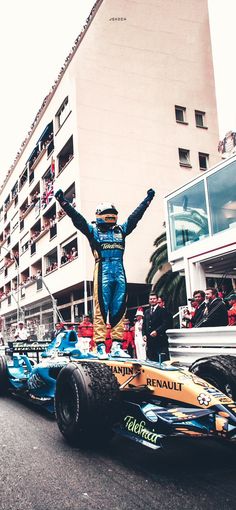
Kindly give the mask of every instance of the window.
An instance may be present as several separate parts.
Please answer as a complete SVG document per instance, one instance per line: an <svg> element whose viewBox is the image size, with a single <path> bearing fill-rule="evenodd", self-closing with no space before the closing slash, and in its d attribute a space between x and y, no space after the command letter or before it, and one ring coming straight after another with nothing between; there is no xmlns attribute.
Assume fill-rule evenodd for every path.
<svg viewBox="0 0 236 510"><path fill-rule="evenodd" d="M211 174L207 179L207 186L209 199L210 213L213 234L217 233L229 228L236 227L236 165L235 161L218 171Z"/></svg>
<svg viewBox="0 0 236 510"><path fill-rule="evenodd" d="M168 213L170 226L171 240L171 246L172 250L176 250L201 239L209 235L209 228L207 210L204 183L203 179L201 181L178 194L168 201Z"/></svg>
<svg viewBox="0 0 236 510"><path fill-rule="evenodd" d="M200 111L196 111L195 109L195 115L196 127L206 128L205 121L205 112Z"/></svg>
<svg viewBox="0 0 236 510"><path fill-rule="evenodd" d="M64 122L68 116L70 112L69 106L68 95L64 100L62 104L56 114L56 129L59 130Z"/></svg>
<svg viewBox="0 0 236 510"><path fill-rule="evenodd" d="M179 106L175 106L175 112L176 122L185 123L186 123L186 108L184 107Z"/></svg>
<svg viewBox="0 0 236 510"><path fill-rule="evenodd" d="M64 146L62 150L60 152L57 157L58 159L58 172L59 174L70 161L73 157L74 152L73 143L73 136L70 137L70 138Z"/></svg>
<svg viewBox="0 0 236 510"><path fill-rule="evenodd" d="M179 164L182 166L191 167L190 158L190 151L186 149L179 148L178 150L179 152Z"/></svg>
<svg viewBox="0 0 236 510"><path fill-rule="evenodd" d="M199 154L199 164L200 170L204 170L204 171L208 169L209 156L208 154L200 153Z"/></svg>

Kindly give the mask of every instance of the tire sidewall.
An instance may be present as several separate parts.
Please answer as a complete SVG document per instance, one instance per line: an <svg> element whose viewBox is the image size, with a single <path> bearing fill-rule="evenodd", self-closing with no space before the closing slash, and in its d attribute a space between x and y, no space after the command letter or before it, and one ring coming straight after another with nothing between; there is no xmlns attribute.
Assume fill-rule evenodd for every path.
<svg viewBox="0 0 236 510"><path fill-rule="evenodd" d="M58 426L63 435L69 437L73 436L81 431L82 432L85 425L83 417L88 416L89 411L88 406L88 389L87 382L80 366L71 363L62 369L58 377L55 398L55 409ZM71 403L71 408L70 411L65 401Z"/></svg>

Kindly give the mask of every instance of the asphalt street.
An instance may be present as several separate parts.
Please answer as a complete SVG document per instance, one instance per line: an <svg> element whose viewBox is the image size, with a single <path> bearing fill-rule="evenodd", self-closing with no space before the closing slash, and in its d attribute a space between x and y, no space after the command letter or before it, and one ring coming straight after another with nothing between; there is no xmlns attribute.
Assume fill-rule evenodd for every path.
<svg viewBox="0 0 236 510"><path fill-rule="evenodd" d="M0 510L62 510L66 509L77 510L135 510L180 509L192 510L203 509L235 509L236 493L235 474L236 460L235 451L236 446L226 446L213 442L176 439L169 442L165 449L154 452L138 446L121 438L115 438L106 449L85 451L67 445L60 433L54 420L46 415L10 397L0 399L0 449L1 453L0 474Z"/></svg>

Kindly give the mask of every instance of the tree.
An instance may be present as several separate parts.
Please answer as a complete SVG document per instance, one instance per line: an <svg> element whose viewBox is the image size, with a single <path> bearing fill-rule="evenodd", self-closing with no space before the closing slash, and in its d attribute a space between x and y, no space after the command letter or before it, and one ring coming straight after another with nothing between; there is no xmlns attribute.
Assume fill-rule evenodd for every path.
<svg viewBox="0 0 236 510"><path fill-rule="evenodd" d="M146 278L146 282L153 285L152 289L159 295L163 295L165 298L167 307L173 314L178 311L178 307L186 303L187 297L186 298L185 278L178 273L180 272L173 272L171 266L168 261L167 243L166 236L166 231L159 235L154 242L155 250L150 259L151 267Z"/></svg>

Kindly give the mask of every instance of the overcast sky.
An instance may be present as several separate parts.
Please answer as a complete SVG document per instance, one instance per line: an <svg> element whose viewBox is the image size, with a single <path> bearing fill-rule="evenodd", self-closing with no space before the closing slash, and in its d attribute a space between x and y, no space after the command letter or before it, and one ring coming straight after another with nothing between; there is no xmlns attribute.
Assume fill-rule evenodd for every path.
<svg viewBox="0 0 236 510"><path fill-rule="evenodd" d="M1 139L0 162L0 182L13 162L18 151L44 99L57 77L61 67L94 4L96 0L41 0L37 2L33 0L8 0L1 4L0 47L1 69L0 91L1 95ZM220 130L220 135L222 139L227 131L236 129L236 104L234 100L236 84L234 39L236 12L236 0L208 0L210 17L218 110L218 115Z"/></svg>

